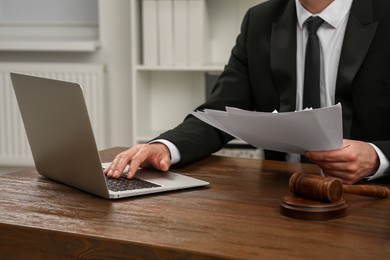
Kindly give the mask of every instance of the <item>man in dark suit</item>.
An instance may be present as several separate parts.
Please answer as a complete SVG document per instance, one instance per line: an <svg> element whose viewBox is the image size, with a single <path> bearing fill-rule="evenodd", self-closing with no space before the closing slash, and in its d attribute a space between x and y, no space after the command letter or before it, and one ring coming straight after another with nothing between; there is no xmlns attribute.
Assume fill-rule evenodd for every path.
<svg viewBox="0 0 390 260"><path fill-rule="evenodd" d="M300 110L302 106L305 49L307 38L305 18L312 15L321 17L324 21L318 30L318 36L321 43L321 107L341 103L343 111L343 127L344 143L342 149L331 151L308 151L305 156L319 166L325 174L342 179L346 183L354 183L364 178L385 182L389 179L390 131L390 1L386 0L271 0L250 9L243 20L241 31L230 58L209 99L196 109L208 108L224 110L226 106L238 107L243 109L270 112L276 109L281 112ZM107 175L117 177L127 164L130 164L129 178L133 177L138 166L145 167L149 166L166 171L171 165L177 167L202 158L222 148L232 137L204 123L192 116L188 116L180 126L161 135L150 144L135 146L117 156L110 167L105 171ZM285 160L286 155L277 152L265 151L265 159Z"/></svg>

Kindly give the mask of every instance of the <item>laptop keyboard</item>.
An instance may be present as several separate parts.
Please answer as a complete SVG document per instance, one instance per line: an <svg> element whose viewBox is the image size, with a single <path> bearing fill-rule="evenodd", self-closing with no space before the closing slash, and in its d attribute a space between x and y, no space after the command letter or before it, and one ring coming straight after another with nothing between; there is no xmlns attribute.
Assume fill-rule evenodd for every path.
<svg viewBox="0 0 390 260"><path fill-rule="evenodd" d="M106 182L108 186L109 190L116 192L118 191L122 191L139 189L143 189L157 187L161 187L161 185L160 185L137 178L128 179L124 177L118 178L112 178L105 175L106 177Z"/></svg>

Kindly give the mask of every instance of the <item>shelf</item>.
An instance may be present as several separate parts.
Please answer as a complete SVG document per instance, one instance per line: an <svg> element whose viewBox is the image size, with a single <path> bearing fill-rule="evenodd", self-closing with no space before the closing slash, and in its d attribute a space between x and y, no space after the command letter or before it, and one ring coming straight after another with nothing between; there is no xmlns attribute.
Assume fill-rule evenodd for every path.
<svg viewBox="0 0 390 260"><path fill-rule="evenodd" d="M139 71L165 71L180 72L184 71L191 72L222 72L224 67L224 65L220 64L215 64L215 65L193 66L154 66L138 65L134 68Z"/></svg>
<svg viewBox="0 0 390 260"><path fill-rule="evenodd" d="M100 46L99 41L91 40L66 40L60 41L62 40L46 40L42 41L36 40L2 40L0 43L0 51L41 51L48 52L52 51L65 52L93 52L97 50Z"/></svg>

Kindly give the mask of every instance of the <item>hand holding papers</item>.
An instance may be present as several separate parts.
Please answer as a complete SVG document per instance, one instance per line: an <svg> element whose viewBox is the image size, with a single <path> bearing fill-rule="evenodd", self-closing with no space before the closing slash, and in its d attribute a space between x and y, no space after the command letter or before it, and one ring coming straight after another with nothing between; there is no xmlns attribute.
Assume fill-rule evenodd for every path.
<svg viewBox="0 0 390 260"><path fill-rule="evenodd" d="M205 122L223 131L256 147L272 150L290 153L297 153L302 154L306 151L321 151L338 149L342 148L342 143L343 139L342 132L342 109L340 103L334 106L310 110L304 110L295 112L277 113L270 113L250 111L230 107L226 107L226 111L206 109L203 111L198 111L191 113L196 117Z"/></svg>

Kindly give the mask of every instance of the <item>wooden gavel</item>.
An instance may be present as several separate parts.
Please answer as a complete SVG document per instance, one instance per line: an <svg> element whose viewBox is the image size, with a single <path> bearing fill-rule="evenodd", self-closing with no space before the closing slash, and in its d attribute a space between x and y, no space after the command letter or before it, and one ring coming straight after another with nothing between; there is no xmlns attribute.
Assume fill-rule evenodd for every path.
<svg viewBox="0 0 390 260"><path fill-rule="evenodd" d="M335 178L329 177L325 177L313 174L298 173L294 173L291 177L289 183L289 187L291 192L297 195L300 195L308 198L331 202L337 202L341 200L344 193L348 193L366 196L376 197L381 198L387 198L390 194L390 189L384 186L374 185L343 185L341 180Z"/></svg>

